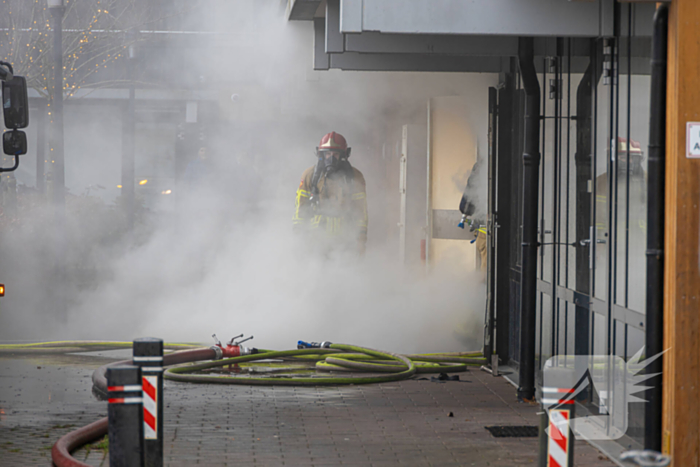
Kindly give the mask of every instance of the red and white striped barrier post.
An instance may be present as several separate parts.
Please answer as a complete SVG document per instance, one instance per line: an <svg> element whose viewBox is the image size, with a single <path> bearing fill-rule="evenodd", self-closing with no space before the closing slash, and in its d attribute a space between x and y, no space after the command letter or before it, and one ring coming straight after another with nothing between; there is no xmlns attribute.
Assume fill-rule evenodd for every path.
<svg viewBox="0 0 700 467"><path fill-rule="evenodd" d="M109 461L111 467L140 467L144 466L143 443L143 422L141 372L140 367L129 365L109 367L106 373L108 388L108 419Z"/></svg>
<svg viewBox="0 0 700 467"><path fill-rule="evenodd" d="M547 467L574 467L574 439L571 422L575 414L575 401L573 397L574 389L570 388L550 387L542 387L542 404L546 417L548 414L546 449L546 459L540 459L540 465Z"/></svg>
<svg viewBox="0 0 700 467"><path fill-rule="evenodd" d="M142 374L143 418L143 430L145 461L145 467L163 467L163 343L162 339L152 338L138 338L133 341L133 362L141 368Z"/></svg>

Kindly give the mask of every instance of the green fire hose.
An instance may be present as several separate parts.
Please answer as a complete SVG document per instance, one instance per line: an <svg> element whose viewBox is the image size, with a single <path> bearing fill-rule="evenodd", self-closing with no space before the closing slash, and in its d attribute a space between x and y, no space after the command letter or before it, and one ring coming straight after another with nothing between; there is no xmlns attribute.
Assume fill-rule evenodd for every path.
<svg viewBox="0 0 700 467"><path fill-rule="evenodd" d="M306 348L282 351L258 350L252 354L194 364L186 364L169 368L164 373L165 379L184 382L226 384L280 386L307 386L384 383L408 379L418 373L452 373L465 371L468 365L484 365L486 361L479 352L402 355L358 346L339 344L330 344L325 348ZM128 349L132 347L133 342L113 341L54 341L48 342L13 344L0 344L0 354L60 354ZM165 343L164 348L170 350L201 349L198 344L178 343ZM215 371L227 366L239 370L225 374L204 374L205 370ZM259 371L254 371L248 364L253 362ZM170 354L175 358L180 353Z"/></svg>
<svg viewBox="0 0 700 467"><path fill-rule="evenodd" d="M487 361L477 352L462 354L449 354L403 355L356 346L341 344L331 344L326 348L316 348L281 351L259 350L258 353L197 364L191 364L169 368L164 373L164 379L184 382L276 386L308 386L383 383L408 379L417 373L449 373L466 371L467 365L482 365ZM262 376L209 374L192 374L213 368L227 366L231 367L250 362L277 360L282 360L289 362L307 362L307 367L292 366L277 368L274 374ZM360 376L293 376L293 372L312 369L327 372L342 372L379 373ZM291 374L279 375L286 370ZM315 366L309 365L315 361Z"/></svg>
<svg viewBox="0 0 700 467"><path fill-rule="evenodd" d="M100 351L106 351L132 348L133 342L115 341L55 341L51 342L45 342L14 344L0 344L0 355L5 354L61 354ZM201 347L197 344L164 343L164 348L170 350L180 350L189 349Z"/></svg>

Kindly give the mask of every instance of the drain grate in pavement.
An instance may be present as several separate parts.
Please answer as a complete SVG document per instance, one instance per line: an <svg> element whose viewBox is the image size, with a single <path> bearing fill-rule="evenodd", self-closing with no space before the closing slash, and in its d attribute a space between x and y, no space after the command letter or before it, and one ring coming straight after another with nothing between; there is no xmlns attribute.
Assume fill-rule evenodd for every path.
<svg viewBox="0 0 700 467"><path fill-rule="evenodd" d="M538 437L539 430L537 426L486 426L485 428L495 437L512 437L516 438L531 437Z"/></svg>

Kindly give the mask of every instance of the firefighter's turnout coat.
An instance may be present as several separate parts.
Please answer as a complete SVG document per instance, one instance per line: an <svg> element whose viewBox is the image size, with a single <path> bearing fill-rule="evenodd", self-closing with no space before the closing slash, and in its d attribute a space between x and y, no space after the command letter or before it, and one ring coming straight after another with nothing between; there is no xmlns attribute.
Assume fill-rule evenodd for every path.
<svg viewBox="0 0 700 467"><path fill-rule="evenodd" d="M342 172L334 172L328 175L323 174L317 182L318 196L317 202L312 201L312 180L315 167L311 166L302 175L300 184L296 194L296 207L293 219L294 228L298 230L309 230L317 233L319 237L324 237L330 240L345 243L356 241L364 245L367 237L367 227L368 223L365 180L361 172L352 166L352 176L348 177Z"/></svg>

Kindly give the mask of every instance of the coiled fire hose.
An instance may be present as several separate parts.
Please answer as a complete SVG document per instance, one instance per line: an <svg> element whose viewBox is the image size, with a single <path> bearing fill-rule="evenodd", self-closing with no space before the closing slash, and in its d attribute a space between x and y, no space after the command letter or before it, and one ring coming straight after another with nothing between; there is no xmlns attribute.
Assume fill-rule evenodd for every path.
<svg viewBox="0 0 700 467"><path fill-rule="evenodd" d="M163 378L176 381L206 383L278 386L307 386L384 383L407 379L418 373L449 373L466 371L467 365L481 365L485 363L485 358L479 358L480 353L456 354L404 355L345 344L329 344L324 348L314 348L279 351L260 350L256 353L198 364L174 367L165 371ZM276 374L255 376L196 374L191 373L217 367L230 366L262 360L276 360L294 358L298 361L316 362L312 368L320 372L346 372L377 373L381 374L352 377L340 376L301 376L277 375L280 373L304 370L304 367L276 368Z"/></svg>
<svg viewBox="0 0 700 467"><path fill-rule="evenodd" d="M248 349L242 346L229 344L225 348L220 344L207 348L196 348L191 344L163 344L166 349L188 349L169 353L163 356L163 366L179 365L164 371L164 379L186 382L226 384L305 386L384 383L408 379L417 373L449 373L466 371L468 365L483 365L486 361L479 352L403 355L351 345L325 343L307 348L283 351ZM0 354L59 354L126 349L132 346L132 342L76 341L62 341L25 344L0 344ZM70 453L84 445L104 436L108 430L108 422L106 417L66 434L55 443L52 449L52 460L57 467L87 467L88 465L73 458ZM274 364L274 372L255 377L251 371L248 376L218 374L191 374L219 367L234 367L251 362L261 365L271 362L282 361ZM102 397L107 397L106 369L110 366L133 364L132 360L123 360L99 367L93 374L93 392ZM293 373L299 371L327 372L329 376L292 376L283 373ZM357 372L363 376L341 376L329 375L335 372ZM204 360L212 360L204 363L184 365ZM230 358L221 358L229 355L241 355Z"/></svg>

